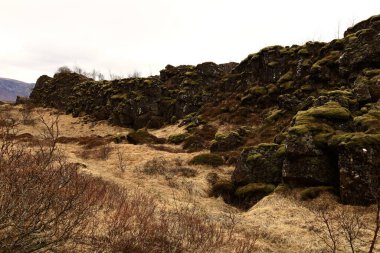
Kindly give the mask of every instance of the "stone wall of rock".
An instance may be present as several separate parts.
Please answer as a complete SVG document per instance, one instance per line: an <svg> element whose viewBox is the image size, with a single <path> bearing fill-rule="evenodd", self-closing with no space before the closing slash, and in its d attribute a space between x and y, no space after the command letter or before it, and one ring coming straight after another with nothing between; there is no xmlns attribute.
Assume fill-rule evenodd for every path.
<svg viewBox="0 0 380 253"><path fill-rule="evenodd" d="M288 47L277 46L269 47L249 56L240 63L218 64L209 62L193 66L185 65L176 67L169 65L156 76L145 78L132 78L110 81L96 81L74 73L60 73L53 77L43 76L39 78L30 98L36 103L61 109L75 115L88 114L97 119L106 119L116 124L137 129L144 127L159 128L168 123L174 123L181 119L188 125L189 136L184 142L196 137L202 148L210 147L212 152L242 151L232 178L232 183L239 187L253 183L268 183L273 184L286 183L294 185L329 185L338 188L343 202L354 204L367 204L372 202L373 191L379 192L380 187L375 179L379 176L380 125L380 14L359 23L345 32L344 38L334 40L328 43L310 42L300 46L296 45ZM199 126L209 121L230 123L237 127L258 125L256 132L243 136L239 132L216 136L213 142L207 144L202 136L210 137ZM252 147L242 147L246 143L257 143ZM265 141L258 140L260 134Z"/></svg>

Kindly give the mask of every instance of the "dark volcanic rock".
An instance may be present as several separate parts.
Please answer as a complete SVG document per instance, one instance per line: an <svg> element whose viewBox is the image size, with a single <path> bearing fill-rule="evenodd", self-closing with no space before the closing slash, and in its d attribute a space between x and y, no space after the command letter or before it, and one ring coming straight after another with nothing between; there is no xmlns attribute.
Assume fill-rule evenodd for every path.
<svg viewBox="0 0 380 253"><path fill-rule="evenodd" d="M334 164L334 160L331 159L326 151L318 148L314 142L313 137L309 134L302 136L292 135L287 138L285 142L286 148L285 158L282 170L282 174L284 182L297 185L334 185L337 181L337 172Z"/></svg>
<svg viewBox="0 0 380 253"><path fill-rule="evenodd" d="M341 199L345 204L365 205L369 204L375 200L375 196L379 196L380 192L380 183L379 179L380 173L380 134L370 135L359 133L351 133L349 134L338 135L333 139L334 145L338 145L340 182L340 191Z"/></svg>
<svg viewBox="0 0 380 253"><path fill-rule="evenodd" d="M237 148L243 145L244 143L244 137L242 136L237 132L230 132L229 134L223 135L220 134L215 136L215 138L211 144L210 149L211 152L220 152L232 150Z"/></svg>
<svg viewBox="0 0 380 253"><path fill-rule="evenodd" d="M344 37L327 43L311 42L301 45L268 47L250 55L240 63L216 64L209 61L198 65L166 66L159 76L144 78L132 78L110 81L96 81L75 73L56 74L53 78L40 76L30 98L36 103L61 109L78 116L84 114L90 115L95 119L105 119L115 124L139 129L144 127L159 128L168 123L180 122L189 133L178 142L183 142L183 148L189 152L209 148L213 152L237 152L242 145L257 145L242 151L232 179L232 185L223 183L220 187L227 189L228 196L237 196L234 188L240 186L241 200L256 200L257 189L268 189L282 181L297 185L328 185L339 189L343 202L351 204L369 204L372 200L370 189L379 174L380 116L380 16L374 16L348 29ZM252 126L253 133L243 137L240 133L229 133L223 136L215 136L217 129L210 128L214 123L232 125L237 128L242 125ZM144 134L141 139L130 136L131 143L156 143L157 139ZM276 144L263 144L275 140Z"/></svg>
<svg viewBox="0 0 380 253"><path fill-rule="evenodd" d="M232 176L232 181L237 185L243 185L251 183L273 183L277 184L281 182L281 170L283 162L284 148L282 145L272 144L260 144L260 145L248 148L243 151L240 156L235 170Z"/></svg>

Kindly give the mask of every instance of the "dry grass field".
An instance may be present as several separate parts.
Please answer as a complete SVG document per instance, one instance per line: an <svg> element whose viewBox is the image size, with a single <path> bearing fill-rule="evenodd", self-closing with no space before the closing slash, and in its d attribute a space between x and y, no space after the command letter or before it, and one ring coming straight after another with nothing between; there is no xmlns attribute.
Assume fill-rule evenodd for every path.
<svg viewBox="0 0 380 253"><path fill-rule="evenodd" d="M47 129L42 120L49 122L58 116L57 124L59 133L57 149L69 164L77 164L80 174L95 176L130 193L138 192L143 194L147 202L154 201L160 211L167 214L178 213L178 209L185 210L207 217L208 226L220 226L226 231L231 231L235 239L231 239L231 246L234 240L246 243L248 238L252 244L238 252L273 252L277 253L296 252L314 253L333 252L328 246L331 242L324 224L320 218L321 211L316 209L328 205L342 216L352 213L360 216L360 223L353 223L354 231L360 224L360 231L352 242L357 252L368 252L369 242L372 238L375 224L375 206L365 208L341 206L333 195L326 193L313 200L305 201L300 200L301 189L288 189L276 191L263 199L247 211L240 210L227 204L220 198L209 197L210 185L207 178L214 172L221 178L229 178L234 168L228 165L216 168L205 166L188 164L192 157L203 152L188 153L181 150L178 146L166 144L158 145L133 145L126 142L114 143L115 136L124 136L131 130L110 125L105 122L92 122L84 117L74 118L51 109L41 108L34 108L26 113L21 105L5 105L0 106L2 119L12 119L16 122L14 138L16 145L39 143ZM350 244L345 238L345 231L336 233L337 248L336 252L351 252ZM182 133L184 129L171 125L159 130L149 131L158 137L167 137L174 133ZM217 242L224 246L217 249L210 247L198 248L192 252L233 252L225 238ZM107 216L111 216L118 212L117 208L108 213L103 211L95 214L98 223L103 223L98 229L97 234L108 223ZM118 251L125 252L119 241L119 248L99 248L99 252ZM114 241L111 234L107 238L103 235L104 242ZM169 229L161 224L154 229ZM184 250L173 250L169 252L191 252ZM378 245L373 252L380 252L380 246ZM162 252L162 246L161 251L157 249L149 252ZM145 252L140 249L131 252ZM120 235L115 230L113 236ZM83 252L88 250L82 246ZM0 229L0 234L5 232Z"/></svg>

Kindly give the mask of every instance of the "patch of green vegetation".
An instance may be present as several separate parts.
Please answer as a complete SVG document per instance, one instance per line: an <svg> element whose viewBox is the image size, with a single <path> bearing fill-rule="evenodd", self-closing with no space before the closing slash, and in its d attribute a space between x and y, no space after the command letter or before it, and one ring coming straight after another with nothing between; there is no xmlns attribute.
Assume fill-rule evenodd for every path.
<svg viewBox="0 0 380 253"><path fill-rule="evenodd" d="M368 77L372 77L375 76L380 75L380 69L365 69L363 72L364 75Z"/></svg>
<svg viewBox="0 0 380 253"><path fill-rule="evenodd" d="M258 96L267 94L267 89L265 87L256 85L256 86L253 87L249 89L249 93L253 95L258 95Z"/></svg>
<svg viewBox="0 0 380 253"><path fill-rule="evenodd" d="M187 76L195 76L196 74L196 72L188 71L187 73L186 71L184 75Z"/></svg>
<svg viewBox="0 0 380 253"><path fill-rule="evenodd" d="M334 187L330 186L320 186L316 187L310 187L305 189L300 192L300 199L304 201L311 200L316 198L320 196L321 193L325 192L329 192L333 193L335 191Z"/></svg>
<svg viewBox="0 0 380 253"><path fill-rule="evenodd" d="M153 81L148 79L146 79L143 81L144 85L151 86L153 83Z"/></svg>
<svg viewBox="0 0 380 253"><path fill-rule="evenodd" d="M261 52L269 52L278 51L283 49L283 47L279 45L275 45L273 46L269 46L264 48L259 51Z"/></svg>
<svg viewBox="0 0 380 253"><path fill-rule="evenodd" d="M168 142L171 143L178 145L179 144L185 141L189 136L189 134L185 133L180 134L170 135L168 138Z"/></svg>
<svg viewBox="0 0 380 253"><path fill-rule="evenodd" d="M255 53L253 54L251 54L247 57L251 60L255 60L259 59L260 55L259 57L259 54Z"/></svg>
<svg viewBox="0 0 380 253"><path fill-rule="evenodd" d="M166 105L175 105L177 101L176 99L169 97L162 97L161 100L161 102L165 104Z"/></svg>
<svg viewBox="0 0 380 253"><path fill-rule="evenodd" d="M130 143L135 144L139 144L158 143L164 143L165 141L165 139L161 139L149 133L147 130L143 129L139 129L139 130L132 132L127 135L127 139Z"/></svg>
<svg viewBox="0 0 380 253"><path fill-rule="evenodd" d="M254 154L250 154L247 158L246 162L253 162L257 160L262 158L263 156L262 154L258 153L252 153Z"/></svg>
<svg viewBox="0 0 380 253"><path fill-rule="evenodd" d="M222 165L224 164L224 160L222 156L216 154L212 154L206 153L208 154L201 154L194 157L193 157L189 163L191 164L198 165L208 165L213 167L217 167Z"/></svg>
<svg viewBox="0 0 380 253"><path fill-rule="evenodd" d="M304 59L301 64L302 67L307 68L305 67L310 67L312 65L312 61L309 59Z"/></svg>
<svg viewBox="0 0 380 253"><path fill-rule="evenodd" d="M279 144L278 150L277 148L276 155L279 157L283 157L285 155L286 151L286 146L285 144L281 144L280 146Z"/></svg>
<svg viewBox="0 0 380 253"><path fill-rule="evenodd" d="M353 95L352 90L347 90L349 89L343 90L325 90L321 89L320 91L319 89L319 93L322 95L332 95L347 96L351 96Z"/></svg>
<svg viewBox="0 0 380 253"><path fill-rule="evenodd" d="M276 85L274 84L270 84L266 86L267 90L267 91L269 95L274 94L278 92L278 89Z"/></svg>
<svg viewBox="0 0 380 253"><path fill-rule="evenodd" d="M272 184L258 183L251 183L244 186L237 188L235 192L235 195L239 197L249 194L256 193L262 193L269 194L273 192L275 190L276 186Z"/></svg>
<svg viewBox="0 0 380 253"><path fill-rule="evenodd" d="M366 130L371 129L380 128L380 118L376 115L371 114L371 109L370 112L361 116L355 117L354 120L355 125L358 126L364 127Z"/></svg>
<svg viewBox="0 0 380 253"><path fill-rule="evenodd" d="M119 134L115 134L117 135L113 136L113 141L118 144L123 142L126 138L126 136Z"/></svg>
<svg viewBox="0 0 380 253"><path fill-rule="evenodd" d="M333 133L331 132L326 133L322 132L323 133L319 133L313 136L313 141L316 146L321 147L321 148L326 146L328 143L328 142L333 135Z"/></svg>
<svg viewBox="0 0 380 253"><path fill-rule="evenodd" d="M280 84L280 88L282 88L284 90L289 90L293 88L294 86L294 81L287 81L289 82L285 82Z"/></svg>
<svg viewBox="0 0 380 253"><path fill-rule="evenodd" d="M330 101L319 107L313 107L309 109L306 111L301 111L301 113L305 116L309 116L333 120L348 120L351 118L351 114L349 110L348 109L341 106L338 102Z"/></svg>
<svg viewBox="0 0 380 253"><path fill-rule="evenodd" d="M299 88L303 91L312 91L313 89L312 85L308 84L305 84L303 85Z"/></svg>
<svg viewBox="0 0 380 253"><path fill-rule="evenodd" d="M301 48L298 52L299 55L308 55L311 53L306 49L308 48Z"/></svg>
<svg viewBox="0 0 380 253"><path fill-rule="evenodd" d="M187 85L198 85L199 83L197 81L188 79L185 79L182 83L182 84Z"/></svg>
<svg viewBox="0 0 380 253"><path fill-rule="evenodd" d="M128 99L128 94L124 93L121 93L113 95L111 97L112 100L124 100Z"/></svg>
<svg viewBox="0 0 380 253"><path fill-rule="evenodd" d="M296 125L294 126L289 128L288 131L289 133L293 133L299 135L303 135L310 132L314 133L325 132L329 132L333 133L335 131L332 127L325 123L313 123L309 122L311 123L305 124Z"/></svg>
<svg viewBox="0 0 380 253"><path fill-rule="evenodd" d="M273 122L279 119L283 114L283 110L281 109L274 109L270 111L269 110L269 114L268 112L266 119L265 117L265 121L269 122Z"/></svg>
<svg viewBox="0 0 380 253"><path fill-rule="evenodd" d="M375 30L371 28L365 28L367 29L362 29L356 32L355 35L356 36L358 37L365 36L367 35L375 32Z"/></svg>
<svg viewBox="0 0 380 253"><path fill-rule="evenodd" d="M294 74L292 70L289 70L288 72L283 75L279 78L278 83L283 83L289 81L293 79L293 76Z"/></svg>
<svg viewBox="0 0 380 253"><path fill-rule="evenodd" d="M361 132L356 132L352 133L341 133L333 136L329 142L330 146L348 146L365 147L371 145L380 143L380 134L368 134Z"/></svg>
<svg viewBox="0 0 380 253"><path fill-rule="evenodd" d="M241 104L243 104L243 105L248 103L253 99L253 95L251 94L247 94L247 95L242 97L241 99L240 97Z"/></svg>
<svg viewBox="0 0 380 253"><path fill-rule="evenodd" d="M339 51L331 51L330 53L323 58L319 60L312 65L311 70L312 72L316 72L321 70L323 66L330 66L334 64L339 58L341 54L341 52Z"/></svg>
<svg viewBox="0 0 380 253"><path fill-rule="evenodd" d="M269 62L267 65L270 67L275 67L280 64L278 63L280 62L275 61L271 61L273 62Z"/></svg>

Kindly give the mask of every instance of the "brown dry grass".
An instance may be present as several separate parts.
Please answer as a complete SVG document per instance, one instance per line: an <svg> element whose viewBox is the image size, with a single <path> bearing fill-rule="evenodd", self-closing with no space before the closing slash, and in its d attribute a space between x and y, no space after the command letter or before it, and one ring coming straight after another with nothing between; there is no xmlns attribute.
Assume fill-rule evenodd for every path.
<svg viewBox="0 0 380 253"><path fill-rule="evenodd" d="M98 136L102 140L108 140L109 136L128 133L128 129L108 125L104 122L94 123L86 123L83 118L73 118L67 115L60 115L59 127L61 135L66 137L57 144L64 154L69 163L78 163L83 165L80 171L96 176L120 186L127 190L134 190L139 189L155 200L158 206L166 207L169 212L174 212L178 206L196 206L198 210L202 210L214 221L220 223L233 218L236 231L243 230L251 234L258 231L260 236L257 242L257 252L304 252L308 253L327 252L323 243L315 233L321 227L309 207L303 204L294 193L289 193L286 198L282 194L275 193L262 199L259 203L246 212L242 212L225 204L221 198L210 198L208 194L210 185L207 179L207 175L216 171L209 167L186 165L191 158L201 152L192 154L177 152L178 147L167 145L163 146L119 144L107 141L104 143L86 148L79 140L91 141L92 136ZM27 142L30 137L37 138L43 127L39 122L35 122L35 126L22 124L17 126L17 135L26 137L21 139ZM152 173L144 173L143 169L146 163L155 159L163 159L167 162ZM174 126L169 127L151 132L159 137L166 137L174 133L180 133L184 131ZM7 106L8 116L20 120L19 106L0 105L0 110ZM217 173L220 178L229 179L234 167L229 166L223 166L218 169ZM36 117L40 114L45 116L57 114L55 110L36 108L31 111L31 116ZM111 150L107 159L99 159L95 152L103 145L108 145ZM323 200L334 205L338 205L330 195L324 195L315 201ZM189 171L181 170L181 165L176 165L176 161L181 161ZM120 154L122 154L123 170L120 169ZM219 252L231 252L221 248ZM370 207L366 211L369 218ZM83 156L83 151L87 152L87 156ZM226 125L226 130L230 129ZM235 214L231 217L231 212Z"/></svg>

